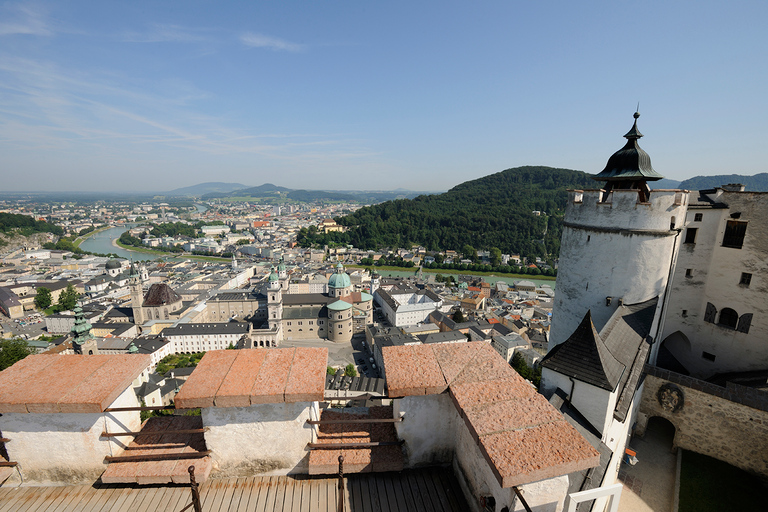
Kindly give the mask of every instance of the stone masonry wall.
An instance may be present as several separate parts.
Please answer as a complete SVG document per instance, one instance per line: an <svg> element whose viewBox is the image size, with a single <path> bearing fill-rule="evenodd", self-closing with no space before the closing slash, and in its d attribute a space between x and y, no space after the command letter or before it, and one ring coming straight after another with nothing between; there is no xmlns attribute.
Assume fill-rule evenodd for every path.
<svg viewBox="0 0 768 512"><path fill-rule="evenodd" d="M768 398L766 393L736 385L730 385L726 388L651 366L646 366L646 378L635 433L643 436L649 419L655 415L669 420L675 427L674 446L713 457L768 479Z"/></svg>

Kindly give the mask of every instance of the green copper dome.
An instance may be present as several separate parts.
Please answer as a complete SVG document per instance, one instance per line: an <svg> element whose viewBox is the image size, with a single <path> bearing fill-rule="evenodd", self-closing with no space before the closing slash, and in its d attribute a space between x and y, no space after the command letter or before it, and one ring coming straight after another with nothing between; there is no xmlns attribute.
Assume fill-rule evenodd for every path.
<svg viewBox="0 0 768 512"><path fill-rule="evenodd" d="M344 270L343 264L339 263L336 268L336 272L329 279L328 284L329 288L346 288L351 286L351 280L348 274Z"/></svg>
<svg viewBox="0 0 768 512"><path fill-rule="evenodd" d="M128 349L128 353L131 354L136 354L140 351L139 350L134 343L131 343Z"/></svg>
<svg viewBox="0 0 768 512"><path fill-rule="evenodd" d="M269 276L269 281L270 283L279 281L279 277L274 268L273 267Z"/></svg>
<svg viewBox="0 0 768 512"><path fill-rule="evenodd" d="M282 258L277 268L277 271L281 273L286 271L286 266Z"/></svg>

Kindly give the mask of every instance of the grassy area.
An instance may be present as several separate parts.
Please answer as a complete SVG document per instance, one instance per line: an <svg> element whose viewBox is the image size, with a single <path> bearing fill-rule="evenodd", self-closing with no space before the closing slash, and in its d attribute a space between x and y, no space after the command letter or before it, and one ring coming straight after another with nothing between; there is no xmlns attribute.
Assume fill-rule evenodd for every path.
<svg viewBox="0 0 768 512"><path fill-rule="evenodd" d="M763 496L768 490L756 476L716 459L689 451L683 451L680 482L679 505L679 512L718 512L728 510L744 512L767 510Z"/></svg>
<svg viewBox="0 0 768 512"><path fill-rule="evenodd" d="M505 273L494 272L466 271L451 269L430 269L424 268L422 272L447 275L451 274L455 275L460 274L465 275L492 276L525 280L538 280L555 281L556 277L550 276L525 274ZM351 268L370 268L380 273L386 271L411 272L415 274L419 268L415 267L410 268L391 266L365 266L349 264L344 266Z"/></svg>

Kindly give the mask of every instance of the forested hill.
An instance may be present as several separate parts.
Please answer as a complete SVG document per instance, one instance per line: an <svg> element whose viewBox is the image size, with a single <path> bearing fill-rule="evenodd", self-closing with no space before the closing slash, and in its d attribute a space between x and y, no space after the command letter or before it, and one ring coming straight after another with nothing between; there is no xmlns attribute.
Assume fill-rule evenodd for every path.
<svg viewBox="0 0 768 512"><path fill-rule="evenodd" d="M27 236L33 233L46 232L62 235L63 231L61 227L42 221L37 220L27 215L4 213L0 213L0 233L10 233L15 231L19 234Z"/></svg>
<svg viewBox="0 0 768 512"><path fill-rule="evenodd" d="M411 200L396 200L362 208L354 213L335 220L350 229L345 233L317 234L303 230L299 235L299 243L306 246L315 243L350 243L362 249L377 249L383 247L398 247L407 248L419 243L429 250L456 250L461 252L467 245L479 250L498 248L505 253L515 253L528 256L558 255L562 226L562 218L569 188L594 188L595 184L590 175L579 171L546 167L528 166L510 169L458 185L444 194L419 196ZM543 212L537 216L534 211Z"/></svg>
<svg viewBox="0 0 768 512"><path fill-rule="evenodd" d="M768 173L761 173L752 176L746 175L734 175L698 176L686 180L680 183L679 187L683 189L692 190L697 190L712 189L726 184L739 183L745 185L746 191L755 192L761 192L768 191Z"/></svg>

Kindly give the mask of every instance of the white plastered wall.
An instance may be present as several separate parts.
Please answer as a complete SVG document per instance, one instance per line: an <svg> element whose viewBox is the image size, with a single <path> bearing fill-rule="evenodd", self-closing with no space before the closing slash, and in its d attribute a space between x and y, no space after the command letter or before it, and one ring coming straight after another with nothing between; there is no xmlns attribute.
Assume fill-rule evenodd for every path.
<svg viewBox="0 0 768 512"><path fill-rule="evenodd" d="M215 465L214 469L221 476L247 476L257 474L281 475L290 474L306 474L308 470L308 455L307 444L312 441L313 428L305 423L312 413L317 419L316 402L297 402L293 403L261 404L245 407L236 407L226 408L210 407L202 409L203 425L209 429L205 434L206 447L211 450Z"/></svg>
<svg viewBox="0 0 768 512"><path fill-rule="evenodd" d="M0 429L5 437L11 439L6 446L10 460L19 463L19 472L24 483L43 485L87 484L95 482L106 468L105 456L120 454L131 441L132 437L100 438L102 432L117 432L138 431L140 427L140 413L136 411L111 413L4 413L0 419ZM108 407L139 407L133 389L129 387Z"/></svg>

